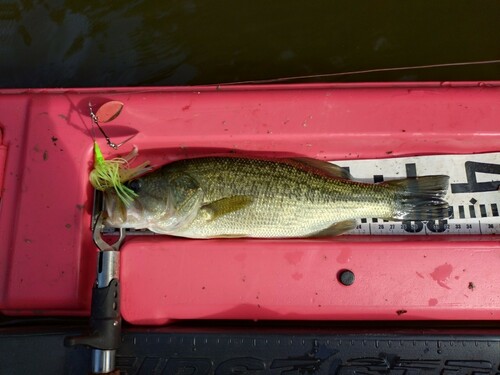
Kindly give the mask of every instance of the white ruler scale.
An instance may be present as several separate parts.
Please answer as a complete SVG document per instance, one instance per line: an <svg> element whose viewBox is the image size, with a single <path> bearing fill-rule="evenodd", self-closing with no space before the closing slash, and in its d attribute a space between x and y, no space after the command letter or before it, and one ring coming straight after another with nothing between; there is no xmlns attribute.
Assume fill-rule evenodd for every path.
<svg viewBox="0 0 500 375"><path fill-rule="evenodd" d="M331 162L349 170L354 179L366 182L379 182L402 178L429 175L450 175L450 187L446 197L450 207L450 218L446 220L423 222L417 221L395 222L372 218L364 218L359 221L356 229L352 230L347 234L366 235L428 235L451 234L500 234L500 152L494 153L463 155L439 155L369 160L353 160L333 161Z"/></svg>

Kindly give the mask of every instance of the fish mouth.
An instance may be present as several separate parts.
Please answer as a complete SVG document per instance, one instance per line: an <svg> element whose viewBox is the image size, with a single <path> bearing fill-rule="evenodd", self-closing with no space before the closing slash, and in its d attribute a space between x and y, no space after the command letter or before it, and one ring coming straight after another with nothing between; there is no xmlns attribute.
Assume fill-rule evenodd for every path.
<svg viewBox="0 0 500 375"><path fill-rule="evenodd" d="M106 191L104 195L104 210L106 215L105 222L107 226L118 228L133 228L140 229L141 227L145 228L146 226L143 219L143 208L141 203L136 199L128 206L125 205L113 191Z"/></svg>
<svg viewBox="0 0 500 375"><path fill-rule="evenodd" d="M115 193L110 191L104 191L104 210L106 214L105 221L106 224L113 227L121 227L125 223L126 219L126 208L124 204L120 201Z"/></svg>

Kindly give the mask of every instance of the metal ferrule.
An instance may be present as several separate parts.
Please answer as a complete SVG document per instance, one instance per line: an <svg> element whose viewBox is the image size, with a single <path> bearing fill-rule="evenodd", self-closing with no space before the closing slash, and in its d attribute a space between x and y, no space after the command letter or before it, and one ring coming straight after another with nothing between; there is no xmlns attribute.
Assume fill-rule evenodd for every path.
<svg viewBox="0 0 500 375"><path fill-rule="evenodd" d="M92 374L105 374L114 371L115 367L115 358L116 350L97 350L93 349L92 352Z"/></svg>
<svg viewBox="0 0 500 375"><path fill-rule="evenodd" d="M112 279L119 279L119 258L120 254L119 251L108 251L101 251L98 253L97 282L97 288L104 288L108 286Z"/></svg>

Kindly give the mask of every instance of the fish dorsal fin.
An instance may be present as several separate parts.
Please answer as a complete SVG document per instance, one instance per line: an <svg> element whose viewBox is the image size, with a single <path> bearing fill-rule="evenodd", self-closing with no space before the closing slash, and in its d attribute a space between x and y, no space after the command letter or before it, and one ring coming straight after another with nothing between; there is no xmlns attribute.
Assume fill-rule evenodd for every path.
<svg viewBox="0 0 500 375"><path fill-rule="evenodd" d="M346 220L344 221L336 222L330 226L320 231L309 236L311 237L328 237L337 236L355 228L357 224L356 220Z"/></svg>
<svg viewBox="0 0 500 375"><path fill-rule="evenodd" d="M291 160L299 163L311 168L317 169L322 171L328 175L337 178L348 179L352 179L351 174L345 169L334 164L328 162L315 159L311 158L301 157L299 158L292 158Z"/></svg>
<svg viewBox="0 0 500 375"><path fill-rule="evenodd" d="M242 209L246 207L252 203L253 199L252 197L244 195L239 195L237 196L226 197L209 203L202 206L200 210L201 210L207 221L212 221L222 216Z"/></svg>

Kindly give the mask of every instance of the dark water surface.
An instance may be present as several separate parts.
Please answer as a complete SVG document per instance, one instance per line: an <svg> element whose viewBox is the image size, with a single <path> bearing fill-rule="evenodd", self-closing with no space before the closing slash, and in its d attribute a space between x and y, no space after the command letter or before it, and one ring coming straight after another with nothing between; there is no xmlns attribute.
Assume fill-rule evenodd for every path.
<svg viewBox="0 0 500 375"><path fill-rule="evenodd" d="M0 0L0 87L63 87L88 86L180 85L207 84L413 65L500 59L500 1L466 1L460 0L406 1L402 0L380 1L271 1L251 0L241 1L217 0L93 2L89 1L29 1ZM500 64L377 73L318 80L323 81L500 80Z"/></svg>

